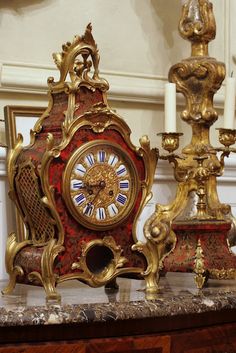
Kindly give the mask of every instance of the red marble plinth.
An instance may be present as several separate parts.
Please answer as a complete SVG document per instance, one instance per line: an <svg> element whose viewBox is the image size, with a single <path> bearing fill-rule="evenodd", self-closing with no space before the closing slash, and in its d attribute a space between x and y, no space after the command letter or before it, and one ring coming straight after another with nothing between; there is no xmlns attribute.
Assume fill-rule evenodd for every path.
<svg viewBox="0 0 236 353"><path fill-rule="evenodd" d="M201 260L203 264L204 273L210 278L221 278L223 279L236 278L236 257L232 252L229 247L227 239L227 235L232 224L222 221L195 221L191 222L177 222L172 225L172 230L175 232L177 239L175 247L171 253L164 259L164 272L195 272L195 264L197 247L201 247Z"/></svg>

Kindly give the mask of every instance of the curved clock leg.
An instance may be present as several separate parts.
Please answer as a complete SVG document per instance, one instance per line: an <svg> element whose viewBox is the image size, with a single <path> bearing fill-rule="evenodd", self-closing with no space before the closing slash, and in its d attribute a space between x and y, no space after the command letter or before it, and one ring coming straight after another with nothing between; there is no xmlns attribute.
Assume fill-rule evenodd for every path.
<svg viewBox="0 0 236 353"><path fill-rule="evenodd" d="M33 271L35 272L31 272L28 276L28 278L31 282L35 282L39 283L40 282L44 288L44 289L46 293L46 301L59 301L61 300L61 296L56 290L56 276L44 277L43 275L42 277L40 273Z"/></svg>
<svg viewBox="0 0 236 353"><path fill-rule="evenodd" d="M55 284L53 283L46 283L48 284L44 284L44 288L46 293L46 301L56 301L60 302L61 300L61 296L56 290Z"/></svg>
<svg viewBox="0 0 236 353"><path fill-rule="evenodd" d="M10 294L12 293L14 289L16 284L16 280L17 276L19 276L23 275L23 271L20 267L16 266L13 271L9 274L9 281L7 285L1 292L4 295Z"/></svg>
<svg viewBox="0 0 236 353"><path fill-rule="evenodd" d="M63 246L56 244L56 239L51 239L45 247L42 255L41 262L41 274L35 271L31 272L28 276L29 280L33 282L34 281L40 282L43 286L45 290L46 294L46 300L52 300L61 301L61 296L57 293L56 289L56 285L58 277L53 271L54 261L59 252L63 250Z"/></svg>
<svg viewBox="0 0 236 353"><path fill-rule="evenodd" d="M146 293L146 299L154 299L154 298L157 294L159 290L159 285L158 287L159 279L159 262L157 257L154 251L155 246L155 244L153 244L153 251L149 253L151 254L151 260L148 265L148 267L144 274L144 278L146 287L145 291Z"/></svg>
<svg viewBox="0 0 236 353"><path fill-rule="evenodd" d="M2 294L11 294L14 289L16 284L16 280L18 276L23 276L24 272L21 266L14 265L15 258L18 252L23 248L31 243L29 240L24 241L19 243L17 242L17 238L15 233L11 233L8 237L7 241L5 258L6 270L9 275L9 281L7 286L2 290Z"/></svg>
<svg viewBox="0 0 236 353"><path fill-rule="evenodd" d="M154 271L156 272L151 272L150 274L145 277L146 289L146 293L149 294L157 293L159 289L158 283L159 281L158 271Z"/></svg>
<svg viewBox="0 0 236 353"><path fill-rule="evenodd" d="M61 300L61 296L57 293L56 289L56 285L58 278L58 276L53 272L54 262L55 259L59 252L64 251L64 247L56 243L56 239L51 239L48 244L43 253L41 261L42 271L42 282L46 292L46 299L49 300L56 300L60 301Z"/></svg>
<svg viewBox="0 0 236 353"><path fill-rule="evenodd" d="M159 274L159 261L156 250L156 245L154 241L149 238L147 241L147 243L143 243L139 241L135 244L132 246L132 250L137 251L138 251L144 255L147 261L147 267L145 271L141 274L143 277L145 281L145 285L146 299L153 299L153 294L154 296L157 294L159 287L158 288Z"/></svg>

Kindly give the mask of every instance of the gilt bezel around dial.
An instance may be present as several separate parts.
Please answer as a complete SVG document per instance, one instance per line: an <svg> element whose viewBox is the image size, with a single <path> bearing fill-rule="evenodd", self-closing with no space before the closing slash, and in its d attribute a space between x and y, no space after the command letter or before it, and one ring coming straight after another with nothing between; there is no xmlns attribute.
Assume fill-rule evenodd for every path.
<svg viewBox="0 0 236 353"><path fill-rule="evenodd" d="M136 167L128 153L117 144L106 140L94 140L87 143L74 152L67 164L63 177L63 190L64 198L68 207L74 218L87 228L95 230L103 230L110 229L122 222L128 217L135 204L140 187L140 184Z"/></svg>

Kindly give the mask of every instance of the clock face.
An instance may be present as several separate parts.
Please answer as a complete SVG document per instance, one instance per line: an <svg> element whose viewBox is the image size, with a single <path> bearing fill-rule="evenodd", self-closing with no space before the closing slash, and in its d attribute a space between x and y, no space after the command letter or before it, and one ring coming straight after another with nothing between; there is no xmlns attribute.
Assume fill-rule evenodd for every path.
<svg viewBox="0 0 236 353"><path fill-rule="evenodd" d="M134 163L127 153L117 144L102 140L96 140L85 144L74 153L68 162L64 175L63 181L64 189L64 196L68 207L75 218L82 224L90 229L101 230L109 229L121 222L129 215L135 203L139 189L138 175Z"/></svg>

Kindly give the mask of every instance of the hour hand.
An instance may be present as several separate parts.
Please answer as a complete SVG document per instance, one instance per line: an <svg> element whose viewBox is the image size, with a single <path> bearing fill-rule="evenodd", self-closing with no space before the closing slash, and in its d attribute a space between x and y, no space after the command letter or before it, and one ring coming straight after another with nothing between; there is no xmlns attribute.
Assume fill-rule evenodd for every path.
<svg viewBox="0 0 236 353"><path fill-rule="evenodd" d="M91 196L93 193L93 189L94 187L98 187L100 185L98 184L91 184L87 182L85 182L83 187Z"/></svg>
<svg viewBox="0 0 236 353"><path fill-rule="evenodd" d="M94 204L94 203L98 197L101 191L102 190L104 189L106 185L105 182L106 181L100 181L98 185L98 189L97 192L96 192L94 197L91 202ZM92 195L91 193L90 195ZM92 192L92 189L91 190Z"/></svg>
<svg viewBox="0 0 236 353"><path fill-rule="evenodd" d="M94 187L98 187L102 189L106 186L105 181L101 180L103 181L99 181L101 182L95 184L85 183L85 187L87 187L89 189Z"/></svg>

